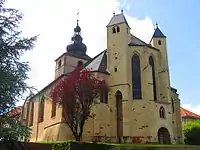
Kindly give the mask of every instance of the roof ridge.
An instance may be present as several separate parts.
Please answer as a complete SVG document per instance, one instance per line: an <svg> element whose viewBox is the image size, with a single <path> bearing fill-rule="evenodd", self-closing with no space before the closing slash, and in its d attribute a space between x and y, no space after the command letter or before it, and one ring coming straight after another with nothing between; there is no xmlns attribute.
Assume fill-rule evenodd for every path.
<svg viewBox="0 0 200 150"><path fill-rule="evenodd" d="M139 38L132 34L130 35L136 38L136 39L141 41L143 43L147 45L150 45L148 44Z"/></svg>
<svg viewBox="0 0 200 150"><path fill-rule="evenodd" d="M84 68L94 60L103 53L107 50L108 49L104 50L94 57L88 61L84 64L83 65L82 67Z"/></svg>

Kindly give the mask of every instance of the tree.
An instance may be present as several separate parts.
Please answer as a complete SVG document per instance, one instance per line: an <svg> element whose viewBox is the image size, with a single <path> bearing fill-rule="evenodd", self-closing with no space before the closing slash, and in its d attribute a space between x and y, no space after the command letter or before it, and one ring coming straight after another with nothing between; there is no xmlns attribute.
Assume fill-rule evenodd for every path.
<svg viewBox="0 0 200 150"><path fill-rule="evenodd" d="M66 77L57 83L51 92L51 97L54 102L59 103L62 105L63 117L64 120L71 130L76 140L76 141L80 141L83 132L83 128L86 120L90 117L94 117L91 114L91 110L93 103L94 105L95 100L100 94L100 93L105 91L108 90L105 82L103 79L102 81L97 79L91 74L89 70L85 69L81 70L81 68L76 68L69 77Z"/></svg>
<svg viewBox="0 0 200 150"><path fill-rule="evenodd" d="M184 126L184 133L185 139L185 143L191 145L200 145L200 120L196 120L196 121L187 122Z"/></svg>
<svg viewBox="0 0 200 150"><path fill-rule="evenodd" d="M22 62L20 59L23 54L27 51L33 49L37 36L29 38L22 36L22 31L19 31L20 22L22 18L22 14L18 10L10 8L6 8L4 4L5 4L5 0L0 0L0 125L1 123L0 130L0 140L16 140L20 136L27 136L28 131L19 121L19 116L14 116L10 117L6 114L15 108L16 104L19 100L23 99L23 94L27 91L32 89L27 85L26 81L28 78L27 74L30 69L27 62Z"/></svg>

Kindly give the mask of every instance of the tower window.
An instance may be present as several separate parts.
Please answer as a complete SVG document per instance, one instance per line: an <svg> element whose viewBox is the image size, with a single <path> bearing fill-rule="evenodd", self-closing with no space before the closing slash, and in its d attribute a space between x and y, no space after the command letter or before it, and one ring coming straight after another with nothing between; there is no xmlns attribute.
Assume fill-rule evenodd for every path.
<svg viewBox="0 0 200 150"><path fill-rule="evenodd" d="M117 25L117 32L120 32L120 29Z"/></svg>
<svg viewBox="0 0 200 150"><path fill-rule="evenodd" d="M115 68L115 72L117 72L117 68Z"/></svg>
<svg viewBox="0 0 200 150"><path fill-rule="evenodd" d="M112 33L116 33L116 30L114 26L112 29Z"/></svg>
<svg viewBox="0 0 200 150"><path fill-rule="evenodd" d="M160 118L165 118L165 110L163 106L161 106L159 110Z"/></svg>
<svg viewBox="0 0 200 150"><path fill-rule="evenodd" d="M58 65L59 69L61 66L62 62L63 61L59 60Z"/></svg>
<svg viewBox="0 0 200 150"><path fill-rule="evenodd" d="M118 59L118 57L115 57L115 59Z"/></svg>
<svg viewBox="0 0 200 150"><path fill-rule="evenodd" d="M140 59L138 55L136 54L134 54L132 58L132 87L133 95L133 99L142 99L141 83L141 76L140 63Z"/></svg>
<svg viewBox="0 0 200 150"><path fill-rule="evenodd" d="M159 39L158 44L161 45L161 40L160 41Z"/></svg>
<svg viewBox="0 0 200 150"><path fill-rule="evenodd" d="M82 61L78 61L77 66L79 66L79 67L83 65L83 62Z"/></svg>

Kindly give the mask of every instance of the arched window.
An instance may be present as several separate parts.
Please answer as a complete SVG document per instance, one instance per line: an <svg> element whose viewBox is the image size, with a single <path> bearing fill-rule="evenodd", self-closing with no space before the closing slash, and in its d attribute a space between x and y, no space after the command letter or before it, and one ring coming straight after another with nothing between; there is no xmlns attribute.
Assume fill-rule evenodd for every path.
<svg viewBox="0 0 200 150"><path fill-rule="evenodd" d="M26 107L26 119L25 117L26 121L27 126L29 124L29 120L30 108L30 102L27 102L26 105L27 109Z"/></svg>
<svg viewBox="0 0 200 150"><path fill-rule="evenodd" d="M161 45L161 40L160 41L159 39L158 44Z"/></svg>
<svg viewBox="0 0 200 150"><path fill-rule="evenodd" d="M121 92L119 90L115 93L116 103L116 108L117 124L117 137L118 143L122 143L121 142L123 135L123 106L122 101L123 97Z"/></svg>
<svg viewBox="0 0 200 150"><path fill-rule="evenodd" d="M165 110L163 106L161 106L159 110L160 118L165 118Z"/></svg>
<svg viewBox="0 0 200 150"><path fill-rule="evenodd" d="M78 68L79 67L83 65L83 62L82 61L78 61L77 64Z"/></svg>
<svg viewBox="0 0 200 150"><path fill-rule="evenodd" d="M154 61L152 56L150 56L149 59L149 63L151 67L152 71L152 75L153 87L153 93L154 101L158 100L157 99L157 95L156 84L155 71L155 66Z"/></svg>
<svg viewBox="0 0 200 150"><path fill-rule="evenodd" d="M103 103L107 104L108 102L108 91L106 89L105 91L101 91L100 96L100 102Z"/></svg>
<svg viewBox="0 0 200 150"><path fill-rule="evenodd" d="M60 59L58 63L58 68L60 68L62 64L62 61Z"/></svg>
<svg viewBox="0 0 200 150"><path fill-rule="evenodd" d="M141 85L141 76L140 63L140 59L138 55L136 54L134 54L132 58L132 87L133 95L133 99L140 99L142 98Z"/></svg>
<svg viewBox="0 0 200 150"><path fill-rule="evenodd" d="M116 33L116 30L114 26L112 29L112 33Z"/></svg>
<svg viewBox="0 0 200 150"><path fill-rule="evenodd" d="M42 122L43 122L44 118L44 102L45 98L43 95L40 100L39 109L39 120L37 121Z"/></svg>
<svg viewBox="0 0 200 150"><path fill-rule="evenodd" d="M120 32L120 29L117 25L117 32Z"/></svg>
<svg viewBox="0 0 200 150"><path fill-rule="evenodd" d="M56 103L53 99L52 104L52 106L51 117L55 117L56 115Z"/></svg>
<svg viewBox="0 0 200 150"><path fill-rule="evenodd" d="M32 126L33 125L34 111L34 102L32 102L34 101L30 102L31 112L30 113L29 126Z"/></svg>

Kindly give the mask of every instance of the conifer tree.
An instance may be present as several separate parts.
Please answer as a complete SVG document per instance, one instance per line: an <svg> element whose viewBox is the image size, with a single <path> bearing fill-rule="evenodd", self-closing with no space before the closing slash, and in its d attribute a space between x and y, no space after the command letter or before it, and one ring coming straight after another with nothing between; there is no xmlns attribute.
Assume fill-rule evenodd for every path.
<svg viewBox="0 0 200 150"><path fill-rule="evenodd" d="M28 78L27 74L30 69L27 62L22 62L20 59L23 54L27 51L33 49L37 36L31 37L30 38L22 36L22 31L19 30L20 22L23 16L20 11L12 8L5 8L5 0L0 0L0 140L17 140L21 136L28 136L29 133L26 127L19 121L19 116L15 115L11 116L7 114L16 107L16 103L20 100L22 100L23 94L31 88L27 85L26 81Z"/></svg>

